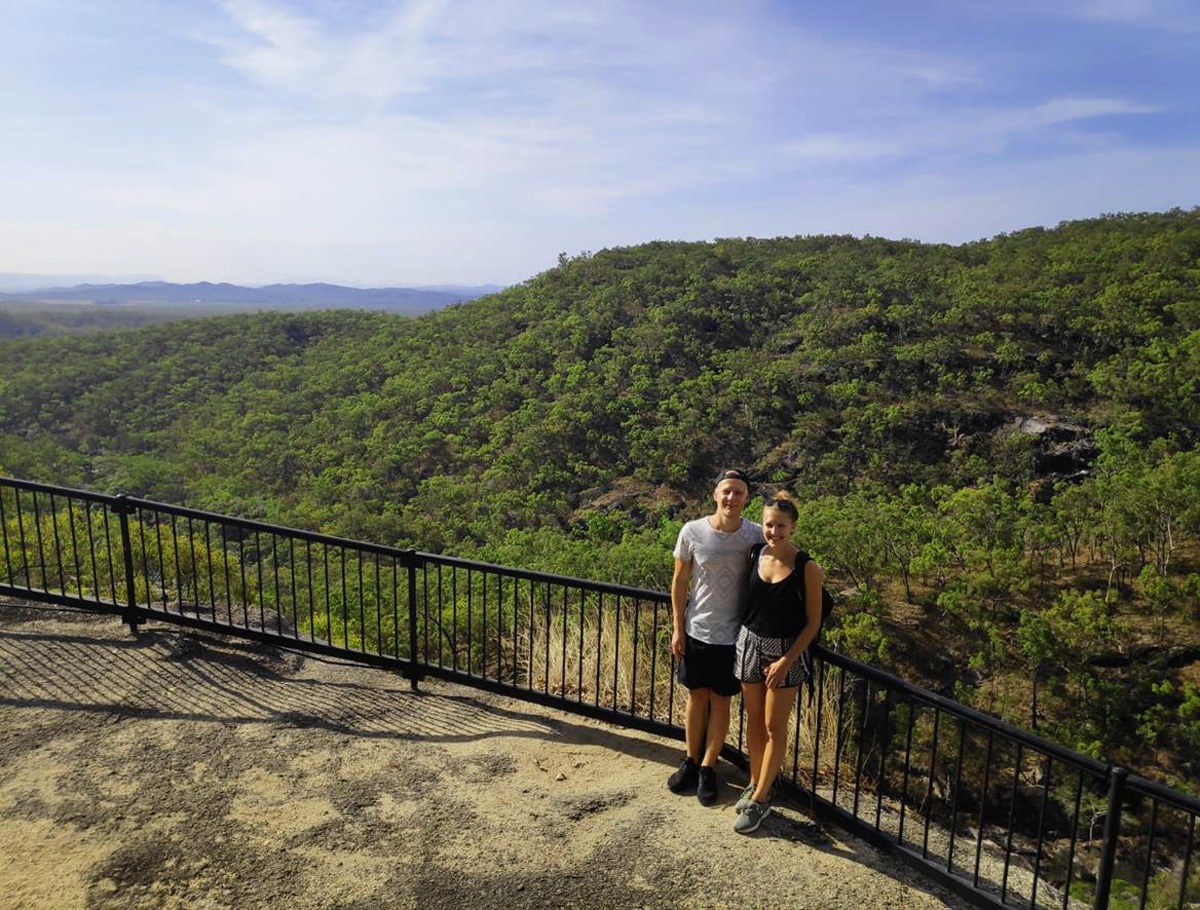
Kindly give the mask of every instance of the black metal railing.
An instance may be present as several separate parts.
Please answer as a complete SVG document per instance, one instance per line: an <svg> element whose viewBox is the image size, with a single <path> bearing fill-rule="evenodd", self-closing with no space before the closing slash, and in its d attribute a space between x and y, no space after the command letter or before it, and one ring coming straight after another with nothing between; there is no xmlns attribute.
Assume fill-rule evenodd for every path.
<svg viewBox="0 0 1200 910"><path fill-rule="evenodd" d="M164 620L391 667L412 680L440 677L679 738L682 700L669 650L670 610L666 594L364 543L138 499L0 478L0 595L120 615L133 629L150 620ZM820 646L815 649L814 685L800 690L783 777L820 811L983 907L1186 907L1200 904L1200 872L1195 861L1199 800L1083 756ZM726 755L744 766L740 726L732 732Z"/></svg>

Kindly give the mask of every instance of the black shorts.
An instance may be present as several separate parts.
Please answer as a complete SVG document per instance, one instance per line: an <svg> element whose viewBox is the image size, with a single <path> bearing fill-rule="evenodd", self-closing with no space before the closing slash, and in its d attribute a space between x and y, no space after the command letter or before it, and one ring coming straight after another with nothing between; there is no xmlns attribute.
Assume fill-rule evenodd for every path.
<svg viewBox="0 0 1200 910"><path fill-rule="evenodd" d="M740 692L740 684L734 673L735 645L722 645L706 643L685 635L685 654L679 665L678 679L688 689L710 688L718 695L730 697Z"/></svg>

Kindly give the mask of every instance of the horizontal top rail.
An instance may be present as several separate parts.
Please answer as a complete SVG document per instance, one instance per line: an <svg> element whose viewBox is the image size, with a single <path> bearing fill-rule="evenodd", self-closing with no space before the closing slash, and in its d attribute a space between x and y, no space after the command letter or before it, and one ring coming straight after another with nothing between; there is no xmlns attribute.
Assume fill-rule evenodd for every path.
<svg viewBox="0 0 1200 910"><path fill-rule="evenodd" d="M632 597L664 603L669 602L671 596L665 592L612 583L583 579L546 572L515 568L408 548L396 547L300 529L121 494L103 494L66 487L16 479L0 475L0 482L19 489L72 496L116 508L128 507L237 527L241 529L276 534L330 546L344 547L403 560L429 561L458 568L484 570L496 575L570 586L600 593Z"/></svg>
<svg viewBox="0 0 1200 910"><path fill-rule="evenodd" d="M1129 792L1148 796L1163 802L1170 803L1175 807L1200 816L1200 799L1158 783L1131 773L1126 780L1126 787Z"/></svg>

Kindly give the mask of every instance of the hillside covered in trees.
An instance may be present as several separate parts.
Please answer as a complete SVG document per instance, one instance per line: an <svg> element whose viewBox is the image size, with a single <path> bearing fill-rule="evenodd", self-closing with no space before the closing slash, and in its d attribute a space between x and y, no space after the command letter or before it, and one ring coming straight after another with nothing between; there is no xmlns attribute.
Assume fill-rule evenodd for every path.
<svg viewBox="0 0 1200 910"><path fill-rule="evenodd" d="M96 335L0 341L0 471L9 475L134 494L359 538L665 589L678 523L703 511L715 471L730 463L748 467L765 492L785 484L806 500L799 538L825 563L842 598L831 640L849 651L1083 750L1123 761L1194 790L1200 776L1200 611L1200 210L1097 218L958 246L835 236L656 243L560 258L559 266L501 293L414 318L353 311L229 316Z"/></svg>

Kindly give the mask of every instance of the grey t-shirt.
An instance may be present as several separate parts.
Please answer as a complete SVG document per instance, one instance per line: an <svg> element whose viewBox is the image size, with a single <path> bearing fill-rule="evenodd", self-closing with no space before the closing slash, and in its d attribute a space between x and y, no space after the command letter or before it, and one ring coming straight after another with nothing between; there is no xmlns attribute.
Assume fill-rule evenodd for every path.
<svg viewBox="0 0 1200 910"><path fill-rule="evenodd" d="M762 527L744 518L738 531L724 532L713 529L706 517L685 523L679 534L674 552L675 559L692 561L691 590L685 612L685 633L693 638L711 644L731 645L736 643L740 623L738 614L739 598L748 569L748 553L752 545L763 541Z"/></svg>

